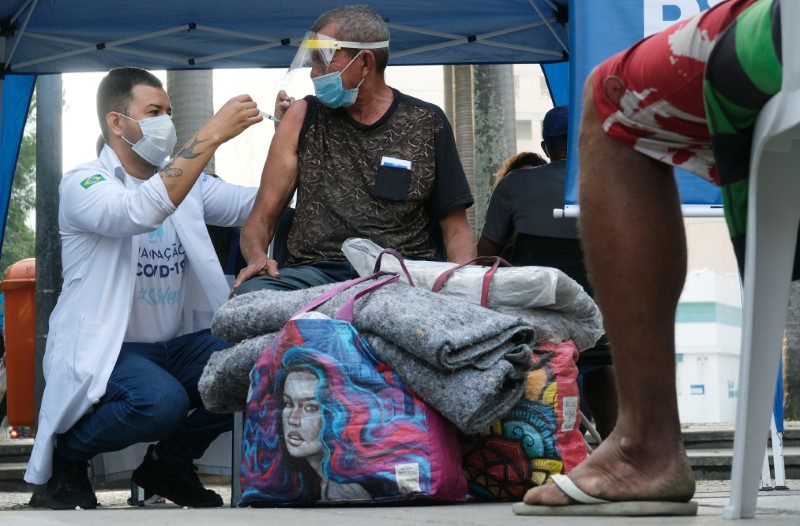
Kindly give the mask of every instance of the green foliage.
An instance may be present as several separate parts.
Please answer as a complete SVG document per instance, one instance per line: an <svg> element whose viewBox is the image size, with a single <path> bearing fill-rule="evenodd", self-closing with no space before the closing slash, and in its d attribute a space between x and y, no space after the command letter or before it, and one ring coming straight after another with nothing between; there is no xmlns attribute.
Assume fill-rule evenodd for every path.
<svg viewBox="0 0 800 526"><path fill-rule="evenodd" d="M5 229L2 251L0 255L0 271L4 273L8 266L22 259L35 256L35 231L27 224L31 214L35 209L36 154L35 101L34 95L26 124L15 171Z"/></svg>

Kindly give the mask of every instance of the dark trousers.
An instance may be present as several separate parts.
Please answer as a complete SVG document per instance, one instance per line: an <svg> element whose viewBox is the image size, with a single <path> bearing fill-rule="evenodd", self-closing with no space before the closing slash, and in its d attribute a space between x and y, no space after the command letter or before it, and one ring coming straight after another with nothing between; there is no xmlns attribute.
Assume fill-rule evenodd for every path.
<svg viewBox="0 0 800 526"><path fill-rule="evenodd" d="M207 330L180 336L166 342L148 343L124 343L107 385L105 394L91 412L85 415L70 429L56 438L58 453L72 462L83 462L100 453L120 450L137 443L158 441L157 450L159 457L174 463L187 463L201 457L213 440L222 433L232 429L232 415L213 413L204 408L196 385L212 353L226 348L231 345L216 338Z"/></svg>
<svg viewBox="0 0 800 526"><path fill-rule="evenodd" d="M257 276L243 283L233 291L231 295L238 295L261 290L274 290L291 291L350 280L358 277L358 275L350 264L345 260L332 260L330 261L322 261L306 265L299 265L280 269L281 278L274 278L267 275Z"/></svg>

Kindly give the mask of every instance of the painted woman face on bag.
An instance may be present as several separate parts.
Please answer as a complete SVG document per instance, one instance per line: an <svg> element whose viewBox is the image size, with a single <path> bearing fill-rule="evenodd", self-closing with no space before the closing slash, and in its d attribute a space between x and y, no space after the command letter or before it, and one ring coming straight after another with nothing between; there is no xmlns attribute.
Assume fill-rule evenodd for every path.
<svg viewBox="0 0 800 526"><path fill-rule="evenodd" d="M319 380L314 374L306 371L295 371L288 374L285 380L284 387L282 416L283 436L287 451L292 457L306 457L322 452L322 444L319 436L322 423L322 409L316 397Z"/></svg>

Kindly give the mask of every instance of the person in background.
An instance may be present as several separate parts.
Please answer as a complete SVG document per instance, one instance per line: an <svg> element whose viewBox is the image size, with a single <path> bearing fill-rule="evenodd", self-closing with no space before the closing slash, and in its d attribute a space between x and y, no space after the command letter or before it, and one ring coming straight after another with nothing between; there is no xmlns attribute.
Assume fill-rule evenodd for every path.
<svg viewBox="0 0 800 526"><path fill-rule="evenodd" d="M554 219L553 208L563 208L565 190L568 122L568 106L556 106L545 115L542 128L542 148L552 162L543 166L533 164L539 156L535 154L518 154L508 159L500 170L487 212L485 224L477 248L479 256L507 255L507 259L515 266L545 266L559 269L574 279L592 296L594 292L588 280L575 218ZM617 396L611 357L606 341L603 337L596 347L582 353L578 366L583 379L583 397L594 417L598 432L604 438L610 434L616 421ZM512 170L502 178L501 173L506 166ZM514 243L504 252L502 251L513 237Z"/></svg>
<svg viewBox="0 0 800 526"><path fill-rule="evenodd" d="M520 169L526 168L526 169L539 167L548 164L546 160L536 153L530 152L521 152L506 159L496 173L492 187L493 191L506 175L511 172Z"/></svg>

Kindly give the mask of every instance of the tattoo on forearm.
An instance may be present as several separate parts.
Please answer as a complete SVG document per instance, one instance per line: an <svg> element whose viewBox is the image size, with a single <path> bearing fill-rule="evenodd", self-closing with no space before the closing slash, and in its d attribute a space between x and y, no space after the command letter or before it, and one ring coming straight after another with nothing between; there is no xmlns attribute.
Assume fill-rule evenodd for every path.
<svg viewBox="0 0 800 526"><path fill-rule="evenodd" d="M181 169L174 166L175 160L179 158L188 159L193 159L199 157L203 152L199 152L195 151L195 148L202 143L206 141L206 139L199 139L197 135L192 137L189 143L182 148L173 158L167 166L161 171L165 179L181 177L183 173Z"/></svg>
<svg viewBox="0 0 800 526"><path fill-rule="evenodd" d="M181 149L175 157L176 158L193 159L201 155L204 152L196 152L195 149L198 145L206 141L206 139L199 139L196 134L190 141L190 142Z"/></svg>
<svg viewBox="0 0 800 526"><path fill-rule="evenodd" d="M182 170L173 166L171 162L169 165L165 167L162 171L164 178L168 179L171 178L176 178L182 176Z"/></svg>

